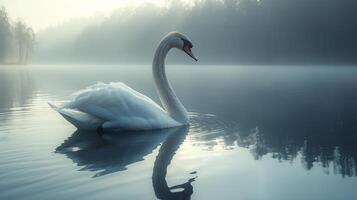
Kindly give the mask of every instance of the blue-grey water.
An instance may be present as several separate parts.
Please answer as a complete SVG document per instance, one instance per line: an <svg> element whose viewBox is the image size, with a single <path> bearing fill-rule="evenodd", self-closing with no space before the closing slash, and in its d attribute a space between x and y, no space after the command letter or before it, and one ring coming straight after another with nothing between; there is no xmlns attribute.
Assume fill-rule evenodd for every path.
<svg viewBox="0 0 357 200"><path fill-rule="evenodd" d="M78 131L47 105L48 101L60 104L70 99L72 93L97 82L121 81L158 102L149 65L108 66L104 65L32 65L26 66L1 66L0 71L0 199L8 200L75 199L197 199L206 200L217 199L284 200L289 199L336 200L357 198L357 67L303 67L281 66L277 67L253 66L167 66L168 76L175 90L190 113L191 126L158 131L139 132L105 133L102 137L95 133Z"/></svg>

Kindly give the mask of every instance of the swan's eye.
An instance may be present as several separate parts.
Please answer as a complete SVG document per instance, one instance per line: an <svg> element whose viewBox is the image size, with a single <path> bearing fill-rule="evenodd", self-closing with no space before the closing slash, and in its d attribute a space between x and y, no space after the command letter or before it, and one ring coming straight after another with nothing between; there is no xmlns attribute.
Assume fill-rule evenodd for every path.
<svg viewBox="0 0 357 200"><path fill-rule="evenodd" d="M186 48L190 48L190 50L193 46L191 42L187 40L182 38L184 45L183 44L183 49Z"/></svg>

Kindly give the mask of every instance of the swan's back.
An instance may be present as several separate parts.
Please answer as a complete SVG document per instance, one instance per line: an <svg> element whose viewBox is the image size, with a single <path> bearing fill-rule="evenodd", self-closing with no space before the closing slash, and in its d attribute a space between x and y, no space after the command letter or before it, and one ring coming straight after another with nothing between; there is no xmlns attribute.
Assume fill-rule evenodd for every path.
<svg viewBox="0 0 357 200"><path fill-rule="evenodd" d="M68 108L79 108L94 105L106 109L112 110L113 114L130 114L134 111L133 109L137 108L137 110L145 111L147 110L142 108L150 108L162 110L156 103L149 98L134 90L128 86L123 83L119 82L115 83L113 82L108 84L102 83L98 83L94 85L88 87L73 94L76 96L74 100L65 105ZM132 109L124 109L131 107Z"/></svg>
<svg viewBox="0 0 357 200"><path fill-rule="evenodd" d="M98 83L87 88L79 91L74 94L76 96L73 101L67 103L62 109L69 109L79 111L90 115L103 121L103 128L108 128L129 129L134 130L155 129L172 127L180 125L179 123L172 119L164 110L148 97L134 90L123 83L112 83L106 84L102 83Z"/></svg>

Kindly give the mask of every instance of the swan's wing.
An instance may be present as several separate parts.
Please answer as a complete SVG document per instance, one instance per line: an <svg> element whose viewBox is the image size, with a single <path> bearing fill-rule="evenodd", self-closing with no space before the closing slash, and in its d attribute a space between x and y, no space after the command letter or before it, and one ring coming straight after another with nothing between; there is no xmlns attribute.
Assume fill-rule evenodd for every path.
<svg viewBox="0 0 357 200"><path fill-rule="evenodd" d="M96 117L104 121L109 121L116 120L116 116L108 109L104 108L94 104L84 104L86 105L82 105L80 108L81 111Z"/></svg>
<svg viewBox="0 0 357 200"><path fill-rule="evenodd" d="M92 110L103 112L103 110L111 110L114 115L127 115L133 113L133 107L139 107L145 110L145 108L157 109L163 111L165 111L148 97L134 90L128 86L123 83L119 82L116 83L112 82L108 84L100 83L100 82L86 88L73 94L76 96L74 100L68 103L65 107L71 108L75 108L79 110L88 110L89 113Z"/></svg>
<svg viewBox="0 0 357 200"><path fill-rule="evenodd" d="M64 109L69 109L82 112L103 120L103 127L106 128L133 129L138 130L160 128L166 128L176 126L178 125L176 121L171 118L164 110L148 97L134 90L122 83L112 83L108 84L98 83L76 93L75 99L64 106Z"/></svg>

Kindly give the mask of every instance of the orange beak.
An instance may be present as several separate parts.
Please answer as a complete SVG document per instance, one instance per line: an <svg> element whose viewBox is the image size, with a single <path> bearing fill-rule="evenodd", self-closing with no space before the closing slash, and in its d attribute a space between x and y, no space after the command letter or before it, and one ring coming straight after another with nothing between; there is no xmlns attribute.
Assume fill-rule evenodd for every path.
<svg viewBox="0 0 357 200"><path fill-rule="evenodd" d="M186 47L183 48L183 51L186 53L192 58L196 61L198 61L198 59L193 53L191 50L191 48L190 48L186 46Z"/></svg>

